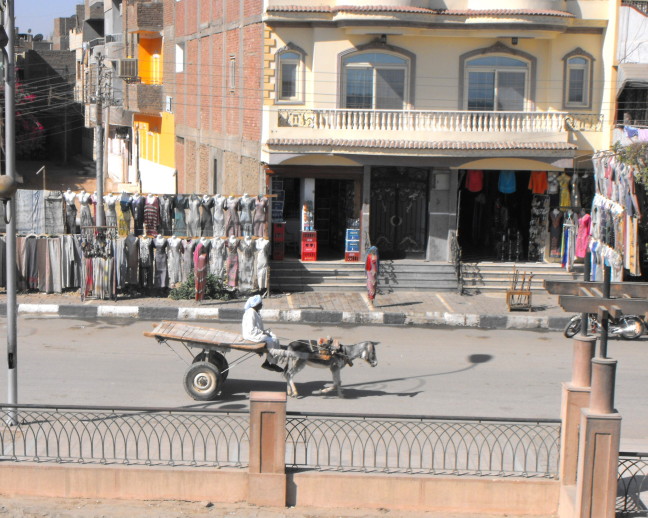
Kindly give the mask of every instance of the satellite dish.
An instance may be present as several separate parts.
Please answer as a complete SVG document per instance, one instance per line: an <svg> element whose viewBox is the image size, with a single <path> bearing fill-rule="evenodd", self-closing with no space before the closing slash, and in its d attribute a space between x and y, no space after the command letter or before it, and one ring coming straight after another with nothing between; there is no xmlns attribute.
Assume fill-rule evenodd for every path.
<svg viewBox="0 0 648 518"><path fill-rule="evenodd" d="M39 34L41 33L37 34L33 37L34 42L35 41L42 41L44 37L43 34Z"/></svg>

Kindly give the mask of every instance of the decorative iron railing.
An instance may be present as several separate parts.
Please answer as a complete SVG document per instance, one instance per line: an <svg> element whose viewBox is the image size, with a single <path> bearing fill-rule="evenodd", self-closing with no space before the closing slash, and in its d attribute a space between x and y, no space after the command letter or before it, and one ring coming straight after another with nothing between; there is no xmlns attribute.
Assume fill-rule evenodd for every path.
<svg viewBox="0 0 648 518"><path fill-rule="evenodd" d="M249 460L249 414L218 411L141 408L75 407L25 405L17 406L5 405L0 410L0 459L19 461L92 463L221 467L247 467Z"/></svg>
<svg viewBox="0 0 648 518"><path fill-rule="evenodd" d="M628 6L633 7L642 12L646 14L648 14L648 0L622 0L622 6Z"/></svg>
<svg viewBox="0 0 648 518"><path fill-rule="evenodd" d="M617 485L617 495L616 512L617 516L648 516L648 453L631 453L621 452L619 455L619 463Z"/></svg>
<svg viewBox="0 0 648 518"><path fill-rule="evenodd" d="M546 420L432 417L376 416L355 417L350 415L289 413L287 419L287 467L305 469L373 472L461 475L465 474L497 476L541 477L556 477L558 472L560 435L560 421Z"/></svg>
<svg viewBox="0 0 648 518"><path fill-rule="evenodd" d="M561 133L566 131L565 119L568 114L563 112L504 112L482 111L428 111L406 110L365 110L343 109L280 109L278 113L278 123L280 127L290 127L309 128L319 130L351 130L396 131L459 132L492 132L515 133L523 132L540 133Z"/></svg>

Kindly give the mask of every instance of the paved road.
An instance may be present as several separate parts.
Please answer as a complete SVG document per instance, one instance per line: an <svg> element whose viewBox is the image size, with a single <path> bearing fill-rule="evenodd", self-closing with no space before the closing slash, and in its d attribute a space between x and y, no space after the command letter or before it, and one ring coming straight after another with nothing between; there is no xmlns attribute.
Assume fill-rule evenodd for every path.
<svg viewBox="0 0 648 518"><path fill-rule="evenodd" d="M296 325L275 325L272 330L279 336L291 339L332 335L347 343L368 339L380 341L377 368L360 361L342 372L346 398L314 396L313 392L331 379L327 370L305 368L296 380L304 398L289 401L288 410L331 412L558 418L560 414L560 383L571 378L571 343L558 333L525 331L492 331L473 329L436 329L368 327L323 327ZM183 389L182 380L188 353L180 349L182 360L166 347L142 335L153 324L134 320L85 321L69 319L24 317L19 322L19 402L24 403L169 407L199 407L204 405L188 398ZM647 366L648 339L636 342L610 341L609 351L618 361L616 403L623 417L622 449L648 451L648 412L645 402L645 374ZM261 358L255 356L233 368L223 390L222 399L205 406L227 409L244 409L248 407L247 395L250 390L283 390L285 386L280 375L260 369ZM0 372L0 400L6 400L6 372ZM217 327L237 331L239 326L219 323Z"/></svg>

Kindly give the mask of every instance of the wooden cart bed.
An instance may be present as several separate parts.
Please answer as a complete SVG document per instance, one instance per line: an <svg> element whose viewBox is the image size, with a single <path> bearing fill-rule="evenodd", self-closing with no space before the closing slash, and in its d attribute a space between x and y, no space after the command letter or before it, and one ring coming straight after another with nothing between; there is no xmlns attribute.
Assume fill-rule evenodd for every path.
<svg viewBox="0 0 648 518"><path fill-rule="evenodd" d="M159 340L173 340L185 342L187 345L198 344L209 348L209 346L213 346L244 351L261 353L265 351L266 346L265 342L253 342L245 339L239 334L221 330L171 321L163 321L155 326L153 331L143 333L148 337L153 337Z"/></svg>

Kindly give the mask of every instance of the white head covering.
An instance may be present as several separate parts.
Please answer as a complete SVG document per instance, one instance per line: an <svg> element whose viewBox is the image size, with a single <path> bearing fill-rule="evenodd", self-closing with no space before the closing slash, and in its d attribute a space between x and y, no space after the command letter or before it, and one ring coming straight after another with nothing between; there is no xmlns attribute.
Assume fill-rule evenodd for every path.
<svg viewBox="0 0 648 518"><path fill-rule="evenodd" d="M245 310L256 307L257 306L262 303L262 299L260 295L254 295L247 300L245 304L244 309Z"/></svg>

